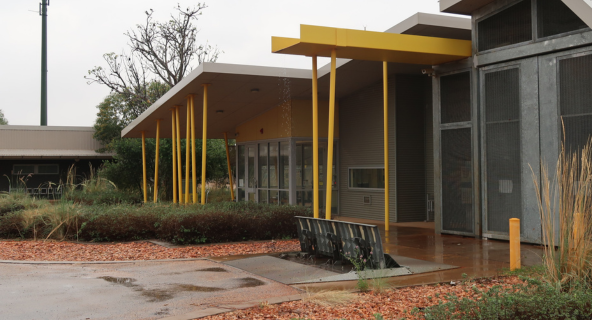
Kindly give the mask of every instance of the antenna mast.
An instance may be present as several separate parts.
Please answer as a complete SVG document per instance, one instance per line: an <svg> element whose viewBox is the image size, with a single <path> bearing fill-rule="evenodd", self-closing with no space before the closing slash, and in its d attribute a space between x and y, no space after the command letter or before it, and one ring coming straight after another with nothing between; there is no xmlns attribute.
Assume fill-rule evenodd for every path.
<svg viewBox="0 0 592 320"><path fill-rule="evenodd" d="M41 64L41 117L40 126L47 126L47 6L49 6L49 0L43 0L39 5L39 13L42 17L42 41Z"/></svg>

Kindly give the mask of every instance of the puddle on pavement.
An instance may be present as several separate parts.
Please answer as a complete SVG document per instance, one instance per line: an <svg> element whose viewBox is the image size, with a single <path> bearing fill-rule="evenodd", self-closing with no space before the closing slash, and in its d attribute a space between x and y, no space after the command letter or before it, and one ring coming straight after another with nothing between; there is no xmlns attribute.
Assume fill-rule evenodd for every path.
<svg viewBox="0 0 592 320"><path fill-rule="evenodd" d="M314 256L306 255L302 253L298 252L299 253L280 254L275 256L288 261L297 263L318 268L337 273L344 274L348 273L354 270L354 266L346 260L347 261L334 261L330 258L321 256Z"/></svg>
<svg viewBox="0 0 592 320"><path fill-rule="evenodd" d="M142 288L139 288L135 290L141 292L142 296L146 297L148 302L160 302L168 300L174 298L174 293L170 291L172 290L154 289L146 290Z"/></svg>
<svg viewBox="0 0 592 320"><path fill-rule="evenodd" d="M189 292L210 292L221 291L225 289L214 287L210 287L198 286L186 284L179 284L177 285L176 285L174 290L176 290L180 292L182 291Z"/></svg>
<svg viewBox="0 0 592 320"><path fill-rule="evenodd" d="M136 279L130 278L122 278L106 276L102 276L104 277L99 277L99 278L111 283L116 284L122 285L126 287L135 287L138 286L133 283L137 280Z"/></svg>
<svg viewBox="0 0 592 320"><path fill-rule="evenodd" d="M260 286L265 285L265 282L262 281L258 279L250 277L246 277L248 278L244 278L238 279L242 282L241 283L239 286L239 288L247 288Z"/></svg>
<svg viewBox="0 0 592 320"><path fill-rule="evenodd" d="M210 268L200 269L194 271L201 272L229 272L225 269L220 267L212 267Z"/></svg>

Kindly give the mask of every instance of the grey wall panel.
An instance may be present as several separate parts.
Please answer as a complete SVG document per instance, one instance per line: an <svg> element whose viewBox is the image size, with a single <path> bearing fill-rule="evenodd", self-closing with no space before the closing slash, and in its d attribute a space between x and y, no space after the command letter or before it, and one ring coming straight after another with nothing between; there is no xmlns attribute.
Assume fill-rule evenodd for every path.
<svg viewBox="0 0 592 320"><path fill-rule="evenodd" d="M348 184L348 167L384 167L384 158L383 147L384 143L383 134L383 86L381 82L373 85L344 98L339 101L340 141L340 184L339 188L340 198L340 215L343 216L384 221L384 191L372 191L349 189ZM395 140L396 136L395 127L395 77L390 77L389 82L389 138L390 178L389 182L390 190L390 222L396 222L396 189ZM363 204L363 196L372 196L372 204Z"/></svg>
<svg viewBox="0 0 592 320"><path fill-rule="evenodd" d="M434 199L434 157L433 150L434 146L433 131L433 111L431 79L428 79L429 84L425 86L423 95L426 99L425 106L425 155L426 192L430 195L431 199ZM430 221L434 221L434 212L432 211L426 218Z"/></svg>
<svg viewBox="0 0 592 320"><path fill-rule="evenodd" d="M397 95L396 99L397 111L396 127L397 133L397 214L398 222L421 221L426 221L426 197L425 142L425 107L429 100L429 96L426 97L425 88L431 86L430 78L423 76L397 76Z"/></svg>

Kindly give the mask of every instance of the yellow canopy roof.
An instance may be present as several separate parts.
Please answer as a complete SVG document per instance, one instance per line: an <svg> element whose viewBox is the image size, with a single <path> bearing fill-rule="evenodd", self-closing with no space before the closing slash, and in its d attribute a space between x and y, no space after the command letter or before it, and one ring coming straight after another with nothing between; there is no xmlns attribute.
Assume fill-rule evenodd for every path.
<svg viewBox="0 0 592 320"><path fill-rule="evenodd" d="M272 37L272 52L297 55L330 57L332 48L336 49L337 57L342 58L358 60L385 61L399 63L435 65L463 59L471 56L471 41L400 34L345 29L304 25L300 25L300 39L277 37Z"/></svg>

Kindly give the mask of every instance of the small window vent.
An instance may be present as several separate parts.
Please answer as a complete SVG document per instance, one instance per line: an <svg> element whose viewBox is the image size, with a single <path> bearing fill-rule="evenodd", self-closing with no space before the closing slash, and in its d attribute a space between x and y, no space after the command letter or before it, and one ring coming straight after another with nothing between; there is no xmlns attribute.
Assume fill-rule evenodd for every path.
<svg viewBox="0 0 592 320"><path fill-rule="evenodd" d="M372 197L369 195L363 197L363 201L364 205L371 205L372 203Z"/></svg>

